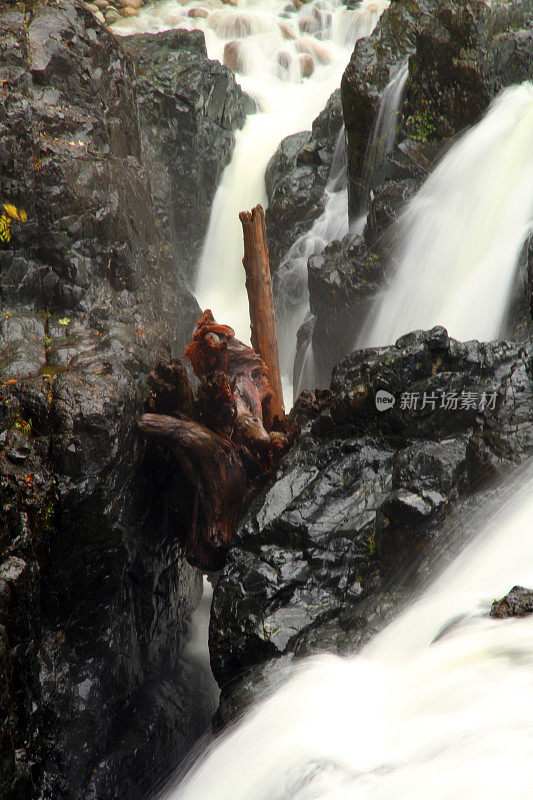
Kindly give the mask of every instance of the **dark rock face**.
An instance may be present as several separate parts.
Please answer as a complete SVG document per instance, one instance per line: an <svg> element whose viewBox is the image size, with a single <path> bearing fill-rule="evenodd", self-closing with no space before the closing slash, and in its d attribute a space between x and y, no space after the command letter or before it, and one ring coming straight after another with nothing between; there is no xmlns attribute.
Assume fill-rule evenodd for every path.
<svg viewBox="0 0 533 800"><path fill-rule="evenodd" d="M208 60L203 32L176 30L162 33L129 36L120 40L120 44L132 57L136 67L137 85L136 92L141 123L141 136L157 219L172 246L173 257L183 274L190 280L207 228L213 197L224 169L231 159L234 143L234 131L244 125L246 114L255 110L255 104L239 87L232 72L218 62Z"/></svg>
<svg viewBox="0 0 533 800"><path fill-rule="evenodd" d="M347 139L348 180L350 213L355 216L359 211L366 188L361 184L366 146L381 93L399 65L409 57L409 76L403 112L402 138L407 136L421 143L443 141L479 120L496 94L508 85L530 79L532 59L531 5L526 2L489 6L477 0L450 2L397 0L382 16L372 36L357 42L352 57L343 77L341 91Z"/></svg>
<svg viewBox="0 0 533 800"><path fill-rule="evenodd" d="M200 677L181 659L189 618L201 595L201 575L186 563L180 537L190 523L188 485L177 481L166 456L145 452L134 427L147 395L145 376L173 348L180 354L200 310L173 268L171 247L158 225L140 136L132 63L81 4L61 0L20 9L17 3L3 5L0 15L0 200L27 210L27 224L13 227L12 242L0 252L0 581L0 725L5 733L1 740L0 795L7 800L145 797L155 782L176 763L208 721L211 709L193 705ZM170 488L165 501L153 499L165 484Z"/></svg>
<svg viewBox="0 0 533 800"><path fill-rule="evenodd" d="M499 600L493 602L490 613L491 617L500 619L505 618L526 616L533 613L533 591L529 589L519 586L515 586L506 596Z"/></svg>
<svg viewBox="0 0 533 800"><path fill-rule="evenodd" d="M417 32L424 23L430 20L438 5L438 0L422 0L416 3L409 0L397 0L383 13L372 35L357 42L350 61L344 73L341 85L341 96L346 133L349 206L350 215L355 216L360 212L362 203L366 196L366 187L362 185L363 169L366 150L382 92L401 66L415 49Z"/></svg>
<svg viewBox="0 0 533 800"><path fill-rule="evenodd" d="M308 262L308 281L311 312L315 318L312 336L316 381L319 386L328 385L333 365L343 358L350 343L354 344L357 332L361 329L372 301L380 290L383 280L382 268L377 254L368 249L362 237L349 234L341 241L334 241L319 255L312 256Z"/></svg>
<svg viewBox="0 0 533 800"><path fill-rule="evenodd" d="M393 347L355 352L335 369L330 398L322 397L322 411L305 394L293 413L304 426L294 447L281 463L271 483L245 515L214 596L210 639L213 669L225 695L221 711L226 718L250 695L270 660L311 654L320 651L353 652L371 637L410 594L412 586L427 575L428 552L441 541L444 518L485 479L498 476L510 464L521 459L533 446L533 351L530 345L459 343L449 338L443 328L403 336ZM396 404L375 408L379 390L393 394ZM254 666L255 672L241 683L238 676Z"/></svg>
<svg viewBox="0 0 533 800"><path fill-rule="evenodd" d="M330 98L324 110L313 123L312 131L294 134L283 140L268 165L265 176L268 200L266 219L271 271L275 272L284 256L298 237L310 229L314 221L323 213L325 206L324 193L338 136L342 126L342 112L340 100L340 92L336 90Z"/></svg>

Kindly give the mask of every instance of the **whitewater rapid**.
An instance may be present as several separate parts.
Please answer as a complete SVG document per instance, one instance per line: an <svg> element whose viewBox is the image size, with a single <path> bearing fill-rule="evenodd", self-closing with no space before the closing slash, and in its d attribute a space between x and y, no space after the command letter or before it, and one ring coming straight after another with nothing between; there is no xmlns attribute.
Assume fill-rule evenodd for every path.
<svg viewBox="0 0 533 800"><path fill-rule="evenodd" d="M518 260L523 247L533 231L533 84L528 82L506 89L494 102L482 120L456 142L424 183L399 220L396 254L397 268L390 285L383 293L357 343L358 347L390 344L406 332L443 325L456 339L490 341L502 335L507 311L515 283Z"/></svg>
<svg viewBox="0 0 533 800"><path fill-rule="evenodd" d="M507 620L493 620L488 615L492 601L517 584L533 587L533 463L528 464L477 513L461 521L457 533L476 531L479 535L418 602L353 659L319 655L307 662L287 684L249 713L232 731L224 735L180 784L165 795L166 800L294 800L422 800L529 800L533 791L533 616ZM444 635L438 635L457 619L462 619Z"/></svg>

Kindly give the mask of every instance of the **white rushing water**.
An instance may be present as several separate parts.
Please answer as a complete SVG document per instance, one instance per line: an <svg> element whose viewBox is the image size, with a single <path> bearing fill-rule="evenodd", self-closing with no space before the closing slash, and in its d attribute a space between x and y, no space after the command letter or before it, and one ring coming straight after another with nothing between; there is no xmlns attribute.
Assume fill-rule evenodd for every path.
<svg viewBox="0 0 533 800"><path fill-rule="evenodd" d="M492 620L487 616L492 600L505 594L515 583L533 587L533 464L529 464L511 483L501 489L492 504L462 522L464 529L478 531L478 537L417 603L371 643L360 655L349 660L325 655L310 660L287 684L249 713L234 729L217 741L211 751L178 786L164 796L169 800L311 800L474 800L529 800L533 794L533 616L509 620ZM452 620L464 615L469 619L434 641Z"/></svg>
<svg viewBox="0 0 533 800"><path fill-rule="evenodd" d="M307 263L310 256L321 253L329 243L336 239L341 239L348 231L348 203L345 158L345 136L343 127L339 134L324 195L325 203L324 211L307 232L298 237L281 262L276 278L276 319L278 336L280 343L280 366L285 393L290 395L292 391L294 361L296 353L297 332L309 313L309 301ZM302 388L314 388L314 370L312 364L312 350L310 346L302 370L302 374L296 386L296 396Z"/></svg>
<svg viewBox="0 0 533 800"><path fill-rule="evenodd" d="M507 89L497 98L484 118L455 143L408 206L400 222L400 241L397 252L398 268L390 286L380 300L377 311L357 341L358 347L390 344L403 334L416 329L428 329L438 324L444 325L454 338L488 340L497 338L501 332L513 287L519 255L533 228L533 84L526 83Z"/></svg>
<svg viewBox="0 0 533 800"><path fill-rule="evenodd" d="M204 31L209 58L232 64L242 89L256 99L259 112L249 116L243 129L237 132L234 154L224 173L213 203L209 226L200 261L195 292L201 306L211 308L216 318L233 327L238 337L247 343L250 337L248 307L242 263L243 249L239 212L267 202L264 178L266 167L282 139L291 134L309 129L340 81L356 40L372 32L381 14L389 5L389 0L364 0L352 11L336 0L312 0L298 10L290 11L286 0L238 0L235 6L216 0L180 3L174 0L142 7L139 17L121 20L112 27L118 33L155 32L173 28L198 28ZM307 78L301 74L309 67L313 73ZM338 233L336 227L328 241Z"/></svg>
<svg viewBox="0 0 533 800"><path fill-rule="evenodd" d="M220 691L211 670L209 655L208 638L209 624L213 590L210 581L204 576L203 581L203 591L201 601L192 615L188 641L183 653L183 657L194 665L200 677L201 690L207 695L212 703L213 714L218 706Z"/></svg>
<svg viewBox="0 0 533 800"><path fill-rule="evenodd" d="M296 240L283 260L278 271L276 287L277 305L277 327L281 334L280 362L284 385L288 389L292 385L298 330L309 314L308 272L307 267L309 256L321 253L329 243L348 234L348 203L345 138L343 128L339 135L325 191L325 210L309 230ZM368 199L372 182L395 143L398 114L408 74L408 66L405 62L392 78L383 93L365 155L363 177L366 187L358 217L351 225L351 233L362 233L368 211ZM295 375L295 398L305 388L315 388L316 383L312 342L309 340L299 373Z"/></svg>

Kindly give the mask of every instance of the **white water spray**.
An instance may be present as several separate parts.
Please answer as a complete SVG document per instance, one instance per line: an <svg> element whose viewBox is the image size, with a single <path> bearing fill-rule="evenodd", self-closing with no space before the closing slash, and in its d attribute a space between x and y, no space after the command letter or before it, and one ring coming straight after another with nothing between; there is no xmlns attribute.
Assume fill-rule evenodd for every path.
<svg viewBox="0 0 533 800"><path fill-rule="evenodd" d="M377 315L370 321L358 340L359 347L391 344L403 334L416 329L428 329L438 324L444 325L453 337L463 340L492 340L500 335L512 291L519 255L533 228L533 84L526 83L505 90L496 100L485 117L456 143L433 172L407 208L400 222L399 266L390 286L381 299Z"/></svg>
<svg viewBox="0 0 533 800"><path fill-rule="evenodd" d="M307 263L310 256L322 253L326 246L335 240L343 238L348 232L348 207L345 140L344 127L339 135L325 192L325 210L308 232L301 235L294 243L280 265L276 282L277 318L280 342L280 360L284 386L287 394L293 381L293 368L295 361L298 330L309 314L308 272ZM395 143L397 118L408 74L408 66L405 62L384 90L368 145L363 170L363 177L367 190L363 198L359 216L350 228L353 234L361 234L366 220L368 196L372 182ZM304 388L314 388L316 384L313 349L309 340L299 374L295 375L295 398Z"/></svg>
<svg viewBox="0 0 533 800"><path fill-rule="evenodd" d="M533 791L533 720L533 616L503 621L486 616L493 599L506 593L515 583L533 587L533 538L530 534L533 515L533 464L498 494L497 500L466 522L465 528L481 531L477 539L415 605L380 635L357 658L316 657L272 697L254 709L236 728L217 741L209 754L178 787L165 796L168 800L200 800L216 796L218 800L413 800L502 800L529 800ZM471 619L434 642L434 638L460 614ZM495 515L487 526L487 513Z"/></svg>

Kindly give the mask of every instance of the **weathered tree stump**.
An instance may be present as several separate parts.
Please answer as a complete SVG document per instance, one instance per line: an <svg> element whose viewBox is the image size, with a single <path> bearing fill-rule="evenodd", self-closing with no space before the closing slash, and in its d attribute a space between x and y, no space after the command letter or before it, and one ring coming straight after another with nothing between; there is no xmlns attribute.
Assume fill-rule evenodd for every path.
<svg viewBox="0 0 533 800"><path fill-rule="evenodd" d="M150 409L164 413L144 413L138 427L145 437L173 453L192 488L192 525L186 546L186 556L190 563L205 570L217 570L223 565L233 532L246 503L257 490L262 476L268 474L287 447L287 424L283 402L264 216L262 208L258 205L251 213L243 212L240 216L244 233L244 262L250 310L252 348L237 340L232 328L216 323L210 310L205 310L193 333L193 338L184 352L200 382L195 400L184 366L179 362L158 366L147 379L153 391Z"/></svg>

